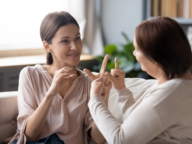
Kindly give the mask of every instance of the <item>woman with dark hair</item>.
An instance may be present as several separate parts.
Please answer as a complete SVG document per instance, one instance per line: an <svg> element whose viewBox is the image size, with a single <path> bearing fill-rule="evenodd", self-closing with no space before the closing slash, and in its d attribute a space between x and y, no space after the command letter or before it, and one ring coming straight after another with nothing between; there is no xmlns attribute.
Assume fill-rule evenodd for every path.
<svg viewBox="0 0 192 144"><path fill-rule="evenodd" d="M106 72L105 75L113 83L118 95L118 102L123 115L122 122L113 117L105 105L100 96L104 87L103 80L100 78L93 81L91 88L91 97L88 105L92 116L97 126L107 141L111 144L158 144L191 144L192 142L192 78L191 74L189 70L192 65L192 54L190 46L186 36L184 32L178 23L172 19L167 17L158 17L151 20L144 21L136 27L135 34L134 45L135 47L134 54L136 58L141 64L142 71L145 71L152 76L157 79L157 83L149 90L142 95L139 100L135 102L131 91L126 87L124 82L125 74L119 68L117 59L115 59L116 66L110 73Z"/></svg>
<svg viewBox="0 0 192 144"><path fill-rule="evenodd" d="M91 81L85 73L75 67L79 63L82 49L82 42L80 37L79 26L77 22L69 13L63 11L61 12L56 12L48 14L42 21L40 29L40 33L44 48L47 53L47 64L42 66L43 65L30 66L25 68L21 71L19 80L18 101L19 114L17 119L18 121L17 126L18 126L16 134L10 143L16 143L20 144L24 143L35 144L87 144L87 137L92 138L97 143L101 143L105 140L101 133L100 133L92 119L87 105L90 97L90 91Z"/></svg>

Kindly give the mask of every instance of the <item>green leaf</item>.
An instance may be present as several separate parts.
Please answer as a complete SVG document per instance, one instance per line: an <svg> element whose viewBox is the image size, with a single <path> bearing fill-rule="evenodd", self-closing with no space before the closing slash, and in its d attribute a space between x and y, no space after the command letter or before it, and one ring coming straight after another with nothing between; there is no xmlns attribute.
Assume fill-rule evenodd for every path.
<svg viewBox="0 0 192 144"><path fill-rule="evenodd" d="M132 62L127 62L127 63L121 66L121 70L122 70L126 73L127 73L133 70L134 68L134 63Z"/></svg>
<svg viewBox="0 0 192 144"><path fill-rule="evenodd" d="M97 60L102 63L103 59L104 59L104 56L97 56Z"/></svg>
<svg viewBox="0 0 192 144"><path fill-rule="evenodd" d="M106 54L113 55L118 52L116 45L112 45L114 44L110 45L106 45L104 48L105 55Z"/></svg>
<svg viewBox="0 0 192 144"><path fill-rule="evenodd" d="M128 43L130 43L130 41L127 35L123 32L122 33L123 36L127 42Z"/></svg>

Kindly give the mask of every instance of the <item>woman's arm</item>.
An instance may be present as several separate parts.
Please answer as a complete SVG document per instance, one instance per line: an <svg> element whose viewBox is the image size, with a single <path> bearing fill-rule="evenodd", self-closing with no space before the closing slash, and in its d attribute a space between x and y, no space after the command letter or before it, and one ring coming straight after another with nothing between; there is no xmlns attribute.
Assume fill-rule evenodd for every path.
<svg viewBox="0 0 192 144"><path fill-rule="evenodd" d="M52 96L48 94L47 93L45 97L39 106L35 111L30 117L27 122L25 132L25 134L28 140L32 142L35 141L42 130L46 121L48 113L52 103L54 96Z"/></svg>
<svg viewBox="0 0 192 144"><path fill-rule="evenodd" d="M20 75L19 86L19 99L18 97L19 111L18 122L20 129L21 130L22 130L29 141L36 141L39 135L43 128L47 118L48 113L52 103L54 97L65 85L68 81L73 79L77 76L71 73L67 68L56 71L51 86L49 90L42 101L39 106L37 106L35 90L33 89L35 82L33 84L33 80L31 79L32 73L30 73L30 68L23 70ZM26 128L23 124L23 122L26 122Z"/></svg>
<svg viewBox="0 0 192 144"><path fill-rule="evenodd" d="M96 122L93 122L91 130L91 136L92 138L95 142L100 144L104 142L105 140L105 139L97 127L95 123ZM110 81L106 80L104 83L104 88L102 92L102 99L104 102L106 106L107 108L108 106L108 100L111 88L112 88L112 83Z"/></svg>
<svg viewBox="0 0 192 144"><path fill-rule="evenodd" d="M122 123L115 118L109 111L102 100L99 95L95 95L91 97L91 98L88 105L92 116L97 126L108 142L108 143L113 144L125 144L129 143L134 144L144 144L150 141L154 138L164 130L158 116L156 112L153 108L148 105L144 103L141 103L129 116L126 120Z"/></svg>

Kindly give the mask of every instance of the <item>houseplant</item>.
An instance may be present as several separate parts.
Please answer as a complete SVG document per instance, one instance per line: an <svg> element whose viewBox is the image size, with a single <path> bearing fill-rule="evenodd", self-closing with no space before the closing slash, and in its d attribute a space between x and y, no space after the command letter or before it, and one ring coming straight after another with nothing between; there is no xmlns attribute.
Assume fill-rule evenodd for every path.
<svg viewBox="0 0 192 144"><path fill-rule="evenodd" d="M97 59L100 62L99 65L95 66L93 66L93 70L95 71L99 71L101 67L101 65L105 55L108 54L110 55L107 65L106 70L110 72L110 70L115 68L115 64L114 60L117 56L118 60L120 69L124 71L126 77L138 77L138 75L142 72L141 70L140 63L138 62L133 54L134 48L133 43L128 37L125 33L122 33L122 36L125 38L126 42L125 44L122 44L120 48L113 44L106 45L104 48L104 55L102 56L98 56Z"/></svg>

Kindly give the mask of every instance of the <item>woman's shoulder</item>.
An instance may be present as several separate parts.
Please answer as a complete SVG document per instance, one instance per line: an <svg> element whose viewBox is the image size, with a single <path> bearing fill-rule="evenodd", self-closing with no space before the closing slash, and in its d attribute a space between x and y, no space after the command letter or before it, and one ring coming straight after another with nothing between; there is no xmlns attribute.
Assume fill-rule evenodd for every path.
<svg viewBox="0 0 192 144"><path fill-rule="evenodd" d="M186 80L178 78L174 78L174 79L168 81L162 84L158 85L150 91L151 92L147 94L145 98L145 101L155 106L160 105L175 105L179 106L180 105L184 103L185 103L187 107L188 103L190 105L192 104L191 102L192 96L191 98L192 90L192 80ZM182 100L182 103L181 102Z"/></svg>
<svg viewBox="0 0 192 144"><path fill-rule="evenodd" d="M20 73L20 77L31 77L29 78L34 77L35 77L39 75L41 75L42 69L43 71L43 66L41 65L36 65L34 66L28 66L23 68Z"/></svg>

